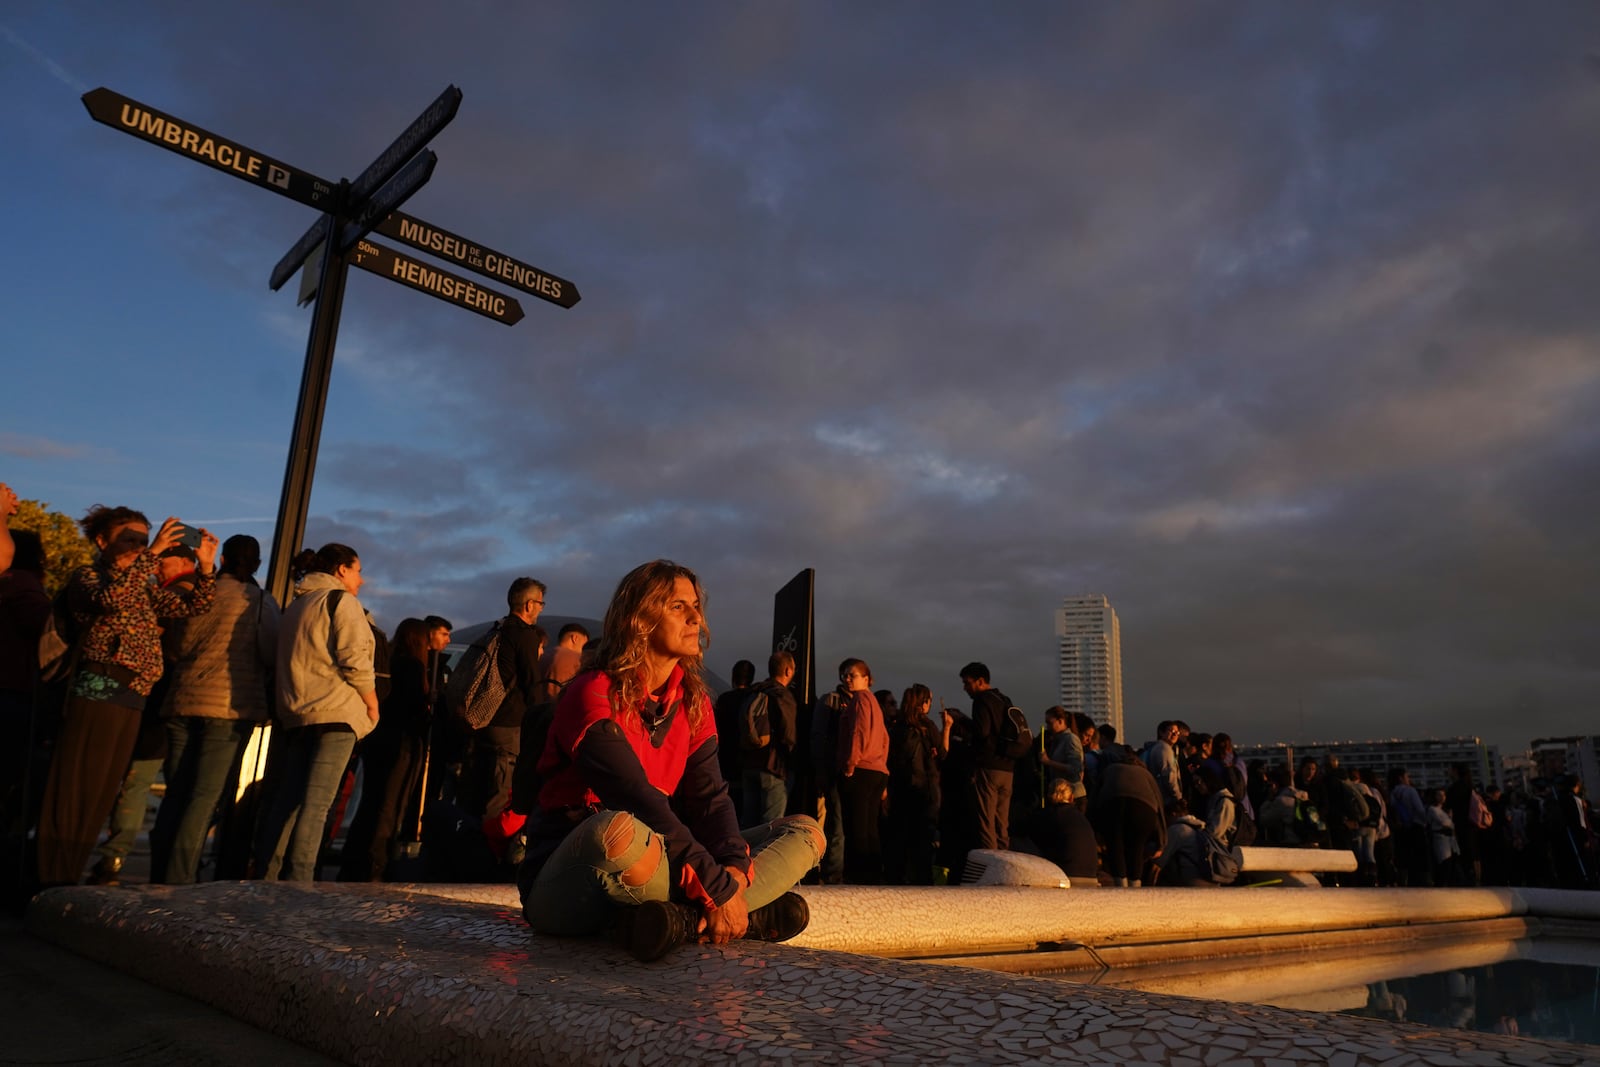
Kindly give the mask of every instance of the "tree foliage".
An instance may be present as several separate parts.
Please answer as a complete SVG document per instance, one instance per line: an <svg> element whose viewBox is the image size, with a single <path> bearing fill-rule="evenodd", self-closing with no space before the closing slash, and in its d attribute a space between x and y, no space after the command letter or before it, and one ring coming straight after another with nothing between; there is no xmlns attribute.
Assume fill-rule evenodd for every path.
<svg viewBox="0 0 1600 1067"><path fill-rule="evenodd" d="M76 522L65 514L50 510L47 502L23 499L19 501L18 511L9 522L11 530L30 530L39 534L45 554L46 572L44 583L47 593L53 596L62 588L76 569L93 561L94 547L82 534Z"/></svg>

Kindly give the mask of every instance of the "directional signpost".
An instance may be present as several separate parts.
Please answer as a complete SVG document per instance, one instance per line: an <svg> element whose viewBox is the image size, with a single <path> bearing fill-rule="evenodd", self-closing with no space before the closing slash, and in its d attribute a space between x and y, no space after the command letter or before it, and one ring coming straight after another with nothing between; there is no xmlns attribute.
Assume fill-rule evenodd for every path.
<svg viewBox="0 0 1600 1067"><path fill-rule="evenodd" d="M488 277L495 278L549 302L569 309L581 298L573 283L496 251L482 247L460 236L396 211L374 227L374 231Z"/></svg>
<svg viewBox="0 0 1600 1067"><path fill-rule="evenodd" d="M507 325L513 325L524 317L523 309L517 300L445 270L427 265L416 259L369 240L359 240L349 257L351 265L396 281Z"/></svg>
<svg viewBox="0 0 1600 1067"><path fill-rule="evenodd" d="M269 285L276 292L300 269L316 270L315 302L297 411L272 549L268 587L281 603L288 603L290 561L302 544L348 266L353 265L509 326L524 318L518 300L365 238L374 231L568 309L581 299L574 283L397 211L431 177L438 158L425 146L454 118L463 97L460 89L450 85L353 181L331 182L102 87L86 93L82 99L92 119L312 207L324 213L272 269Z"/></svg>

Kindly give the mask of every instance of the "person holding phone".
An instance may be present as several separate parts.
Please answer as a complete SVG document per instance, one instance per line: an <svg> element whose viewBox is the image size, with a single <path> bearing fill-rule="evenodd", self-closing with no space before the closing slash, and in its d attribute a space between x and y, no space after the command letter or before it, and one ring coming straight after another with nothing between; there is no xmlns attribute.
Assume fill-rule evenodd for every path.
<svg viewBox="0 0 1600 1067"><path fill-rule="evenodd" d="M80 527L99 552L95 562L74 572L66 588L67 602L79 634L77 663L69 683L61 728L51 761L37 835L37 879L41 886L77 884L113 805L134 749L145 702L164 670L160 620L193 617L210 609L214 597L217 539L206 531L185 526L177 518L167 518L151 541L149 519L133 508L96 505L80 521ZM186 541L193 544L197 571L192 587L156 585L158 559Z"/></svg>

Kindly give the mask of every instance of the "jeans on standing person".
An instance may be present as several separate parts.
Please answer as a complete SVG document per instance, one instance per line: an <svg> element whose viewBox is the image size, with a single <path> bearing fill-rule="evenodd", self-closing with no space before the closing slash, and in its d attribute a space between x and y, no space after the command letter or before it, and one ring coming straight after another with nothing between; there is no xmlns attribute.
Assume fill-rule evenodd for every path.
<svg viewBox="0 0 1600 1067"><path fill-rule="evenodd" d="M191 884L197 880L202 853L216 807L254 729L254 722L208 717L188 716L167 719L168 751L163 772L168 786L151 833L152 883Z"/></svg>
<svg viewBox="0 0 1600 1067"><path fill-rule="evenodd" d="M787 790L785 780L763 769L748 769L742 770L743 804L741 810L742 827L748 828L769 823L783 816L787 805Z"/></svg>
<svg viewBox="0 0 1600 1067"><path fill-rule="evenodd" d="M524 899L524 915L531 926L539 932L561 936L583 936L603 931L618 907L669 900L673 887L670 866L662 837L627 811L607 810L588 817L569 833L542 867ZM745 893L745 903L751 912L773 901L791 889L818 861L822 839L816 821L804 815L788 817L740 832L751 847L753 880ZM623 882L621 873L654 856L654 869L640 885ZM626 840L630 843L616 856L608 856L607 841Z"/></svg>
<svg viewBox="0 0 1600 1067"><path fill-rule="evenodd" d="M264 879L309 882L315 880L318 858L331 805L337 793L356 742L354 730L341 723L311 725L286 731L283 776L273 795L272 804L257 836L256 867Z"/></svg>
<svg viewBox="0 0 1600 1067"><path fill-rule="evenodd" d="M118 867L132 850L147 818L149 797L154 783L162 768L162 759L133 759L129 765L111 813L107 837L96 850L103 860L113 867Z"/></svg>
<svg viewBox="0 0 1600 1067"><path fill-rule="evenodd" d="M843 819L843 809L837 777L830 776L824 788L820 789L823 814L820 824L824 834L826 845L825 853L820 862L819 877L824 884L837 884L843 882L845 838Z"/></svg>

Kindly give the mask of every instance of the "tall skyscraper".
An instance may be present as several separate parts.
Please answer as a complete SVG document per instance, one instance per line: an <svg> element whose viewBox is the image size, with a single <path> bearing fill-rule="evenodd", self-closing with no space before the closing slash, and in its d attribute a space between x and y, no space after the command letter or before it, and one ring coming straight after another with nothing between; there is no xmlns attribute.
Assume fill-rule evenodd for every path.
<svg viewBox="0 0 1600 1067"><path fill-rule="evenodd" d="M1117 730L1118 741L1127 742L1124 733L1119 621L1115 612L1103 594L1068 596L1056 614L1056 632L1059 643L1059 702L1068 712L1084 712L1099 725L1109 723Z"/></svg>

